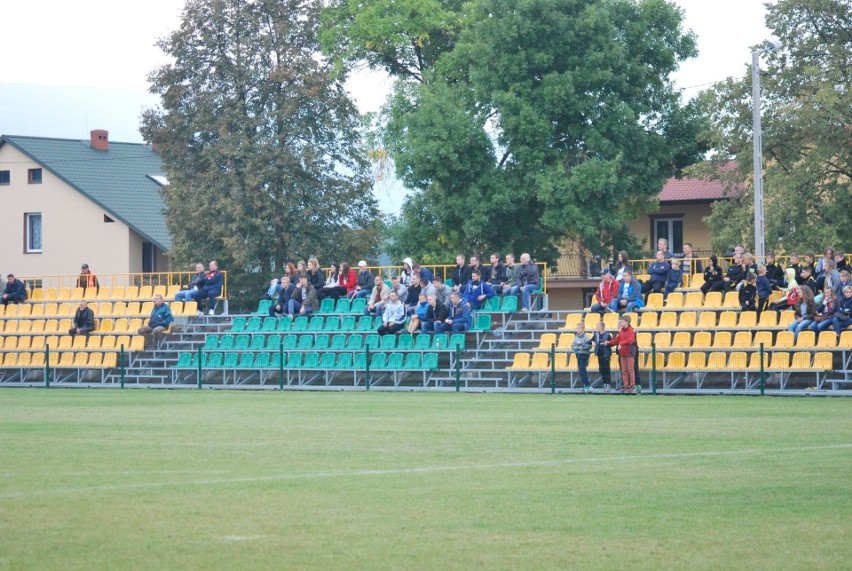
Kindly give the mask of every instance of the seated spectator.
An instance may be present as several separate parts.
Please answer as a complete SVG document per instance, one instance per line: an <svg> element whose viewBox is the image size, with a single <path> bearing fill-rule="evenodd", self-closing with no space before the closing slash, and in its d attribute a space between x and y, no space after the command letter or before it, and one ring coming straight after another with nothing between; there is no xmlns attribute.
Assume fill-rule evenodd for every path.
<svg viewBox="0 0 852 571"><path fill-rule="evenodd" d="M410 285L413 272L413 262L410 257L406 257L403 261L402 268L400 274L400 283L407 287Z"/></svg>
<svg viewBox="0 0 852 571"><path fill-rule="evenodd" d="M824 292L822 302L817 306L813 322L809 328L816 333L827 330L834 325L834 319L837 308L837 304L835 299L833 290L828 289Z"/></svg>
<svg viewBox="0 0 852 571"><path fill-rule="evenodd" d="M500 260L499 253L492 253L490 257L490 265L486 273L486 282L497 295L501 295L503 292L502 284L506 281L506 272L504 264Z"/></svg>
<svg viewBox="0 0 852 571"><path fill-rule="evenodd" d="M91 308L89 308L87 302L83 299L79 304L72 321L72 326L67 333L73 337L77 335L83 335L88 336L90 332L94 330L95 326L94 318L94 314Z"/></svg>
<svg viewBox="0 0 852 571"><path fill-rule="evenodd" d="M797 339L799 333L809 328L813 323L816 311L816 306L813 293L811 289L807 287L800 287L801 293L801 298L794 308L796 317L787 329L793 333L794 341Z"/></svg>
<svg viewBox="0 0 852 571"><path fill-rule="evenodd" d="M414 273L411 277L409 285L405 296L406 314L409 315L413 314L415 306L419 303L419 296L422 291L422 288L420 284L420 274Z"/></svg>
<svg viewBox="0 0 852 571"><path fill-rule="evenodd" d="M733 263L729 266L726 274L720 282L711 287L711 291L720 291L724 292L733 291L744 278L743 265L742 267L743 259L739 254L735 254Z"/></svg>
<svg viewBox="0 0 852 571"><path fill-rule="evenodd" d="M628 253L623 250L618 252L616 262L611 269L611 271L616 281L620 283L623 281L623 274L625 270L630 270L632 273L632 266L629 260Z"/></svg>
<svg viewBox="0 0 852 571"><path fill-rule="evenodd" d="M752 273L748 273L744 285L740 287L738 295L741 308L742 311L757 311L757 289L755 284L756 280L756 276Z"/></svg>
<svg viewBox="0 0 852 571"><path fill-rule="evenodd" d="M817 261L814 268L814 275L817 280L820 278L825 270L824 266L825 262L829 261L834 262L834 258L835 254L834 248L829 246L824 249L824 256Z"/></svg>
<svg viewBox="0 0 852 571"><path fill-rule="evenodd" d="M835 295L835 299L839 299L842 294L840 273L836 269L834 259L829 260L825 260L823 266L823 271L820 277L816 282L816 288L821 291L834 290Z"/></svg>
<svg viewBox="0 0 852 571"><path fill-rule="evenodd" d="M801 267L799 280L797 280L800 288L808 287L814 295L817 291L816 282L812 274L812 268L808 265L804 265Z"/></svg>
<svg viewBox="0 0 852 571"><path fill-rule="evenodd" d="M419 279L420 283L421 293L428 295L438 293L435 287L431 281L426 281L421 276ZM420 276L423 274L417 273L415 274Z"/></svg>
<svg viewBox="0 0 852 571"><path fill-rule="evenodd" d="M846 285L843 289L843 297L837 302L837 306L834 313L833 326L836 333L839 336L843 330L852 326L852 285Z"/></svg>
<svg viewBox="0 0 852 571"><path fill-rule="evenodd" d="M843 291L847 285L852 285L852 274L847 270L843 270L839 272L840 280L838 285L835 289L836 291L840 290L840 295L836 295L836 299L840 300L843 296Z"/></svg>
<svg viewBox="0 0 852 571"><path fill-rule="evenodd" d="M91 287L95 288L96 292L99 291L99 284L96 275L91 272L88 264L84 263L81 267L81 272L77 280L77 287L83 288L85 294L86 289Z"/></svg>
<svg viewBox="0 0 852 571"><path fill-rule="evenodd" d="M274 317L287 313L289 308L289 303L295 289L295 285L291 282L290 277L286 275L282 277L280 285L280 290L274 304L269 307L269 317Z"/></svg>
<svg viewBox="0 0 852 571"><path fill-rule="evenodd" d="M408 290L406 286L402 284L398 276L391 277L391 289L398 292L400 301L404 304L408 301Z"/></svg>
<svg viewBox="0 0 852 571"><path fill-rule="evenodd" d="M453 290L453 288L447 285L439 278L435 277L433 281L433 286L435 294L437 298L437 302L441 305L447 305L450 301L450 296Z"/></svg>
<svg viewBox="0 0 852 571"><path fill-rule="evenodd" d="M357 284L357 277L355 271L351 268L347 262L343 262L338 276L338 285L332 297L335 301L343 297L347 297L354 291Z"/></svg>
<svg viewBox="0 0 852 571"><path fill-rule="evenodd" d="M787 310L789 308L794 308L801 296L801 291L799 288L795 278L795 267L789 267L785 269L787 287L783 291L781 300L771 305L770 308L777 311Z"/></svg>
<svg viewBox="0 0 852 571"><path fill-rule="evenodd" d="M505 280L500 284L503 295L518 295L520 289L517 282L516 275L517 265L516 267L514 255L510 253L506 255L506 261L504 270L505 274Z"/></svg>
<svg viewBox="0 0 852 571"><path fill-rule="evenodd" d="M310 258L307 263L307 269L308 281L314 288L317 293L325 286L325 279L323 276L319 262L316 258ZM299 275L301 277L301 271Z"/></svg>
<svg viewBox="0 0 852 571"><path fill-rule="evenodd" d="M757 266L754 262L754 259L752 254L748 252L745 252L742 257L741 269L742 271L742 277L740 282L737 287L744 285L748 274L752 274L756 275L757 271Z"/></svg>
<svg viewBox="0 0 852 571"><path fill-rule="evenodd" d="M339 270L337 264L331 263L326 278L322 287L317 292L317 297L319 301L327 297L332 297L337 294L339 283Z"/></svg>
<svg viewBox="0 0 852 571"><path fill-rule="evenodd" d="M0 277L0 295L1 297L4 292L5 294L6 286L6 281L1 275Z"/></svg>
<svg viewBox="0 0 852 571"><path fill-rule="evenodd" d="M472 279L466 285L464 290L463 297L467 303L471 306L472 310L478 310L482 308L485 300L494 297L495 293L487 283L481 280L481 272L475 268L471 273Z"/></svg>
<svg viewBox="0 0 852 571"><path fill-rule="evenodd" d="M198 302L198 310L202 313L202 301L209 298L208 307L208 311L209 315L214 315L215 299L222 295L222 291L224 282L224 276L218 269L218 263L212 260L209 264L209 270L206 275L205 285L200 288L196 298Z"/></svg>
<svg viewBox="0 0 852 571"><path fill-rule="evenodd" d="M784 285L784 270L776 262L774 253L770 251L766 256L766 276L770 283L772 289L782 289Z"/></svg>
<svg viewBox="0 0 852 571"><path fill-rule="evenodd" d="M368 269L366 261L362 260L358 262L359 271L355 288L350 296L350 299L361 298L365 298L369 296L373 286L375 277L373 273Z"/></svg>
<svg viewBox="0 0 852 571"><path fill-rule="evenodd" d="M668 261L674 257L673 251L669 250L668 244L668 240L664 238L658 238L657 251L663 251L663 258Z"/></svg>
<svg viewBox="0 0 852 571"><path fill-rule="evenodd" d="M200 263L195 264L196 273L190 280L188 284L184 285L181 290L176 293L175 297L175 301L196 301L200 288L204 286L206 282L206 276L204 264Z"/></svg>
<svg viewBox="0 0 852 571"><path fill-rule="evenodd" d="M301 272L296 268L298 267L291 262L288 262L284 274L290 279L291 285L298 281L298 277ZM304 269L305 265L303 261L298 262L301 264ZM305 271L303 268L301 271Z"/></svg>
<svg viewBox="0 0 852 571"><path fill-rule="evenodd" d="M815 263L816 259L814 252L810 251L806 251L803 258L802 268L806 267L810 267L810 275L815 277L816 273L815 271L816 265Z"/></svg>
<svg viewBox="0 0 852 571"><path fill-rule="evenodd" d="M7 276L6 288L2 296L3 305L6 306L10 303L14 303L17 304L26 301L28 294L23 282L16 280L14 275L10 273Z"/></svg>
<svg viewBox="0 0 852 571"><path fill-rule="evenodd" d="M800 277L800 273L802 265L800 261L799 255L795 250L790 254L787 267L785 270L785 277L790 275L786 273L786 269L793 268L795 280L798 284ZM788 287L786 280L784 286Z"/></svg>
<svg viewBox="0 0 852 571"><path fill-rule="evenodd" d="M456 258L456 265L453 270L452 274L453 290L457 291L465 285L470 279L470 268L465 263L465 256L460 254Z"/></svg>
<svg viewBox="0 0 852 571"><path fill-rule="evenodd" d="M662 250L658 250L655 255L655 261L648 267L649 279L642 286L642 293L646 294L652 291L655 293L662 293L665 287L671 267L670 263L666 261L665 256L666 252Z"/></svg>
<svg viewBox="0 0 852 571"><path fill-rule="evenodd" d="M849 271L850 267L846 260L846 256L844 251L838 250L835 255L835 268L840 272L845 271Z"/></svg>
<svg viewBox="0 0 852 571"><path fill-rule="evenodd" d="M158 294L154 296L154 306L150 317L147 324L138 329L138 334L152 337L153 338L162 334L167 330L174 319L169 306L164 301L162 295ZM211 262L211 269L213 269L215 262Z"/></svg>
<svg viewBox="0 0 852 571"><path fill-rule="evenodd" d="M681 266L685 274L690 275L703 272L702 263L694 257L693 248L692 244L687 242L683 244L683 252L679 257L681 260Z"/></svg>
<svg viewBox="0 0 852 571"><path fill-rule="evenodd" d="M714 289L717 284L721 284L723 276L722 271L718 263L718 259L716 255L710 255L707 267L704 270L704 283L701 287L701 292L705 295L710 291L718 291L722 288Z"/></svg>
<svg viewBox="0 0 852 571"><path fill-rule="evenodd" d="M485 274L484 270L481 264L479 257L475 255L470 256L469 266L471 274L475 270L479 271L481 276Z"/></svg>
<svg viewBox="0 0 852 571"><path fill-rule="evenodd" d="M389 334L394 334L403 328L406 318L404 304L400 301L398 292L392 289L388 301L384 305L382 316L382 324L377 331L380 335Z"/></svg>
<svg viewBox="0 0 852 571"><path fill-rule="evenodd" d="M429 307L428 298L427 294L421 292L418 297L418 303L411 308L411 315L409 324L407 330L412 334L421 329L421 325L426 316L427 311Z"/></svg>
<svg viewBox="0 0 852 571"><path fill-rule="evenodd" d="M641 291L641 286L638 280L632 276L632 272L626 269L623 273L624 278L619 287L618 299L616 305L616 309L619 313L636 311L644 307L644 300Z"/></svg>
<svg viewBox="0 0 852 571"><path fill-rule="evenodd" d="M768 306L768 300L772 293L771 283L767 277L767 270L765 266L758 266L757 275L755 282L757 293L757 311L758 317Z"/></svg>
<svg viewBox="0 0 852 571"><path fill-rule="evenodd" d="M442 333L446 332L457 333L465 333L471 326L471 312L470 305L463 299L458 291L454 291L451 295L450 299L450 303L447 307L448 317L442 322L435 321L434 326L435 333Z"/></svg>
<svg viewBox="0 0 852 571"><path fill-rule="evenodd" d="M540 280L537 266L532 260L528 253L521 254L521 264L515 273L523 300L521 311L529 311L531 307L531 297L533 292L539 289L540 285Z"/></svg>
<svg viewBox="0 0 852 571"><path fill-rule="evenodd" d="M430 284L434 281L435 277L432 271L425 267L420 266L419 264L415 263L413 266L413 271L419 275L420 277L421 284L430 283Z"/></svg>
<svg viewBox="0 0 852 571"><path fill-rule="evenodd" d="M668 274L664 292L664 298L666 298L668 294L674 291L682 285L682 280L684 272L681 268L681 259L674 258L671 262L671 269Z"/></svg>
<svg viewBox="0 0 852 571"><path fill-rule="evenodd" d="M309 282L307 273L303 273L300 277L299 284L295 287L288 303L287 313L293 316L302 315L307 316L314 312L318 309L318 303L317 292L313 285Z"/></svg>
<svg viewBox="0 0 852 571"><path fill-rule="evenodd" d="M389 298L390 288L387 287L382 276L378 274L374 279L374 285L368 298L367 304L364 311L364 315L381 315L385 304Z"/></svg>
<svg viewBox="0 0 852 571"><path fill-rule="evenodd" d="M281 290L281 286L277 278L272 278L268 287L266 291L261 298L261 300L276 300Z"/></svg>
<svg viewBox="0 0 852 571"><path fill-rule="evenodd" d="M619 286L618 282L614 279L609 269L604 269L602 272L601 280L594 296L595 302L591 307L591 312L603 314L608 311L615 311L617 308L617 302Z"/></svg>
<svg viewBox="0 0 852 571"><path fill-rule="evenodd" d="M446 305L438 301L437 295L434 294L427 296L428 301L428 305L425 316L421 320L421 333L427 334L431 331L435 331L435 325L443 323L447 318L449 313Z"/></svg>

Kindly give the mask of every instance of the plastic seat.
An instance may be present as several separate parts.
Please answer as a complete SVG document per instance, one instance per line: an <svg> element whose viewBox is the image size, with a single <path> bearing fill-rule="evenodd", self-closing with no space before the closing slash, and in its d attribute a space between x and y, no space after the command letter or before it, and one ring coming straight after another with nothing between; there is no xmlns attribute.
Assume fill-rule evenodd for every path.
<svg viewBox="0 0 852 571"><path fill-rule="evenodd" d="M298 345L299 336L290 334L284 336L282 340L284 350L289 351L297 349Z"/></svg>
<svg viewBox="0 0 852 571"><path fill-rule="evenodd" d="M706 368L711 371L723 371L727 369L727 354L723 352L711 352L708 357Z"/></svg>
<svg viewBox="0 0 852 571"><path fill-rule="evenodd" d="M773 352L768 369L769 371L785 372L790 369L790 354L786 352Z"/></svg>
<svg viewBox="0 0 852 571"><path fill-rule="evenodd" d="M263 319L260 331L265 332L272 332L276 330L277 326L277 321L275 317L267 317Z"/></svg>
<svg viewBox="0 0 852 571"><path fill-rule="evenodd" d="M300 350L309 350L313 348L313 344L314 338L312 335L302 335L298 337L298 344L297 348Z"/></svg>
<svg viewBox="0 0 852 571"><path fill-rule="evenodd" d="M823 371L828 371L833 370L833 358L832 353L828 352L819 352L814 355L814 359L812 367L813 369Z"/></svg>
<svg viewBox="0 0 852 571"><path fill-rule="evenodd" d="M677 331L672 339L671 348L678 348L687 349L693 346L691 333L683 331Z"/></svg>
<svg viewBox="0 0 852 571"><path fill-rule="evenodd" d="M246 319L242 317L235 317L232 323L231 328L227 331L236 332L241 332L246 331Z"/></svg>
<svg viewBox="0 0 852 571"><path fill-rule="evenodd" d="M659 309L663 308L663 295L660 293L650 293L647 297L645 308L648 309Z"/></svg>
<svg viewBox="0 0 852 571"><path fill-rule="evenodd" d="M137 301L127 302L126 307L125 314L130 317L142 315L141 306L140 302ZM148 313L150 315L150 309Z"/></svg>
<svg viewBox="0 0 852 571"><path fill-rule="evenodd" d="M43 351L45 346L45 336L35 336L31 338L30 349L34 351ZM89 338L89 342L92 346L91 349L96 349L100 348L100 336L92 336Z"/></svg>
<svg viewBox="0 0 852 571"><path fill-rule="evenodd" d="M576 330L578 324L584 316L579 313L571 313L566 316L566 320L564 325L558 329L562 330Z"/></svg>
<svg viewBox="0 0 852 571"><path fill-rule="evenodd" d="M402 370L404 363L404 353L396 352L390 354L387 359L386 368L390 370L396 370L394 371Z"/></svg>
<svg viewBox="0 0 852 571"><path fill-rule="evenodd" d="M794 321L795 317L795 312L791 310L783 311L779 314L778 319L778 328L785 329Z"/></svg>
<svg viewBox="0 0 852 571"><path fill-rule="evenodd" d="M693 311L685 311L680 314L678 325L678 329L695 329L697 326L697 314Z"/></svg>
<svg viewBox="0 0 852 571"><path fill-rule="evenodd" d="M720 331L715 333L712 347L720 349L728 349L732 347L732 336L731 332L725 331Z"/></svg>
<svg viewBox="0 0 852 571"><path fill-rule="evenodd" d="M852 349L852 330L845 330L841 332L841 334L838 343L838 347L842 349Z"/></svg>
<svg viewBox="0 0 852 571"><path fill-rule="evenodd" d="M617 327L617 322L619 318L618 313L606 313L603 317L604 326L606 331L614 331Z"/></svg>
<svg viewBox="0 0 852 571"><path fill-rule="evenodd" d="M363 336L359 335L350 335L346 343L346 350L360 351L363 346ZM428 335L424 337L429 337Z"/></svg>
<svg viewBox="0 0 852 571"><path fill-rule="evenodd" d="M756 312L752 311L744 311L740 313L738 324L738 328L743 329L753 329L757 327L757 323Z"/></svg>
<svg viewBox="0 0 852 571"><path fill-rule="evenodd" d="M719 317L718 328L723 329L735 329L737 326L737 314L732 311L723 311Z"/></svg>
<svg viewBox="0 0 852 571"><path fill-rule="evenodd" d="M282 339L280 335L271 335L267 337L266 344L266 349L272 351L280 351L282 343Z"/></svg>
<svg viewBox="0 0 852 571"><path fill-rule="evenodd" d="M111 289L110 298L114 300L118 300L125 299L125 288L120 286L113 286Z"/></svg>
<svg viewBox="0 0 852 571"><path fill-rule="evenodd" d="M313 332L319 332L325 330L325 319L321 316L316 316L311 318L309 324L308 331Z"/></svg>
<svg viewBox="0 0 852 571"><path fill-rule="evenodd" d="M785 330L786 331L779 331L776 335L774 346L777 349L792 349L794 345L793 333Z"/></svg>
<svg viewBox="0 0 852 571"><path fill-rule="evenodd" d="M759 331L755 333L752 345L755 349L759 349L762 343L764 349L770 349L773 347L773 343L772 339L773 333L770 331Z"/></svg>
<svg viewBox="0 0 852 571"><path fill-rule="evenodd" d="M528 370L530 367L530 354L525 352L519 352L514 354L513 360L512 364L507 367L507 369L514 370Z"/></svg>
<svg viewBox="0 0 852 571"><path fill-rule="evenodd" d="M264 350L266 345L266 340L265 336L261 335L253 335L251 339L251 343L249 347L250 350L257 351Z"/></svg>
<svg viewBox="0 0 852 571"><path fill-rule="evenodd" d="M89 363L89 354L85 352L79 352L74 354L73 366L77 368L83 368L88 367Z"/></svg>
<svg viewBox="0 0 852 571"><path fill-rule="evenodd" d="M58 304L54 303L44 303L43 306L43 317L54 317L58 315Z"/></svg>
<svg viewBox="0 0 852 571"><path fill-rule="evenodd" d="M334 308L334 312L339 314L346 313L350 312L350 301L346 298L341 298L337 300Z"/></svg>
<svg viewBox="0 0 852 571"><path fill-rule="evenodd" d="M793 354L792 361L790 367L791 370L807 371L811 371L811 357L810 353L804 352L797 352Z"/></svg>
<svg viewBox="0 0 852 571"><path fill-rule="evenodd" d="M288 316L282 316L278 321L277 325L276 330L280 332L286 332L291 330L293 323L292 318Z"/></svg>
<svg viewBox="0 0 852 571"><path fill-rule="evenodd" d="M237 368L244 369L250 369L254 367L254 354L246 352L241 354Z"/></svg>
<svg viewBox="0 0 852 571"><path fill-rule="evenodd" d="M662 312L659 317L659 320L657 325L657 329L670 330L676 329L678 325L678 314L673 312Z"/></svg>
<svg viewBox="0 0 852 571"><path fill-rule="evenodd" d="M142 299L148 299L153 297L153 287L149 285L140 286L133 296L134 297ZM131 289L133 288L126 288L126 294L129 298L132 292Z"/></svg>
<svg viewBox="0 0 852 571"><path fill-rule="evenodd" d="M357 327L357 331L365 332L373 330L373 318L370 316L361 316L358 322Z"/></svg>
<svg viewBox="0 0 852 571"><path fill-rule="evenodd" d="M704 311L698 314L698 322L697 327L700 329L715 329L717 325L717 317L715 312L711 311Z"/></svg>
<svg viewBox="0 0 852 571"><path fill-rule="evenodd" d="M684 299L683 308L701 308L703 305L703 295L700 291L698 292L688 292ZM702 280L703 282L703 275Z"/></svg>
<svg viewBox="0 0 852 571"><path fill-rule="evenodd" d="M302 353L293 352L288 355L287 359L286 368L291 369L298 369L302 367Z"/></svg>
<svg viewBox="0 0 852 571"><path fill-rule="evenodd" d="M710 309L721 308L723 299L721 292L708 292L705 297L703 306L705 309L710 308Z"/></svg>
<svg viewBox="0 0 852 571"><path fill-rule="evenodd" d="M308 330L308 317L303 315L299 315L301 316L296 317L293 323L292 327L292 331L297 332L304 332Z"/></svg>
<svg viewBox="0 0 852 571"><path fill-rule="evenodd" d="M469 330L475 332L483 332L491 330L492 322L492 315L485 313L480 313L476 315L476 320L474 326Z"/></svg>
<svg viewBox="0 0 852 571"><path fill-rule="evenodd" d="M250 336L247 334L241 334L236 336L235 340L234 349L238 351L244 351L249 349L250 343Z"/></svg>
<svg viewBox="0 0 852 571"><path fill-rule="evenodd" d="M58 366L61 368L70 368L74 367L74 360L75 354L72 352L64 352L61 356Z"/></svg>
<svg viewBox="0 0 852 571"><path fill-rule="evenodd" d="M204 366L211 369L219 369L223 367L224 361L224 354L219 352L215 352L208 355L205 355L206 359Z"/></svg>
<svg viewBox="0 0 852 571"><path fill-rule="evenodd" d="M808 330L806 330L799 333L797 337L795 345L796 349L810 349L814 348L815 344L815 332Z"/></svg>
<svg viewBox="0 0 852 571"><path fill-rule="evenodd" d="M403 351L407 351L413 349L413 338L411 334L406 333L399 336L397 340L397 350Z"/></svg>
<svg viewBox="0 0 852 571"><path fill-rule="evenodd" d="M72 293L71 288L58 288L57 299L63 301L72 299Z"/></svg>
<svg viewBox="0 0 852 571"><path fill-rule="evenodd" d="M77 335L73 338L72 345L72 349L77 350L84 350L86 347L87 340L85 335ZM26 339L29 341L29 338Z"/></svg>
<svg viewBox="0 0 852 571"><path fill-rule="evenodd" d="M261 318L257 317L250 317L246 323L245 332L260 332L262 324Z"/></svg>
<svg viewBox="0 0 852 571"><path fill-rule="evenodd" d="M44 301L57 300L57 288L43 288L43 292L42 296Z"/></svg>
<svg viewBox="0 0 852 571"><path fill-rule="evenodd" d="M761 371L761 352L752 352L749 359L748 370L753 371ZM764 371L769 368L769 353L765 352L763 354L763 369Z"/></svg>
<svg viewBox="0 0 852 571"><path fill-rule="evenodd" d="M259 300L257 309L252 313L256 315L261 315L263 316L268 315L270 307L272 306L272 300Z"/></svg>
<svg viewBox="0 0 852 571"><path fill-rule="evenodd" d="M691 347L699 349L707 349L712 347L712 336L710 332L704 331L700 331L695 333L693 337Z"/></svg>
<svg viewBox="0 0 852 571"><path fill-rule="evenodd" d="M725 294L723 305L724 308L740 308L739 297L739 293L736 291L730 291Z"/></svg>
<svg viewBox="0 0 852 571"><path fill-rule="evenodd" d="M699 351L691 351L685 368L691 372L700 372L706 370L706 353Z"/></svg>
<svg viewBox="0 0 852 571"><path fill-rule="evenodd" d="M429 334L421 334L416 337L414 345L414 350L427 350L431 348L432 338Z"/></svg>
<svg viewBox="0 0 852 571"><path fill-rule="evenodd" d="M421 357L420 353L408 353L405 357L405 361L401 369L408 370L418 370L422 368Z"/></svg>
<svg viewBox="0 0 852 571"><path fill-rule="evenodd" d="M197 301L185 301L183 307L181 315L187 317L194 317L198 310Z"/></svg>
<svg viewBox="0 0 852 571"><path fill-rule="evenodd" d="M316 312L319 314L326 314L334 312L335 301L331 298L324 298L321 302L319 310Z"/></svg>
<svg viewBox="0 0 852 571"><path fill-rule="evenodd" d="M339 354L336 367L342 370L347 370L352 369L353 365L353 355L350 353L343 353Z"/></svg>
<svg viewBox="0 0 852 571"><path fill-rule="evenodd" d="M636 332L636 338L637 344L641 347L650 347L652 343L653 338L651 333L647 332Z"/></svg>
<svg viewBox="0 0 852 571"><path fill-rule="evenodd" d="M465 349L465 334L457 333L450 336L448 348L452 350L458 349L464 351Z"/></svg>
<svg viewBox="0 0 852 571"><path fill-rule="evenodd" d="M28 315L32 318L42 317L44 314L44 304L32 304L30 310L30 314Z"/></svg>
<svg viewBox="0 0 852 571"><path fill-rule="evenodd" d="M685 353L681 352L674 352L670 353L669 352L668 361L666 365L666 369L676 371L684 370L686 367L686 358Z"/></svg>
<svg viewBox="0 0 852 571"><path fill-rule="evenodd" d="M665 309L680 309L684 307L684 298L683 293L679 292L672 292L668 294L665 300Z"/></svg>
<svg viewBox="0 0 852 571"><path fill-rule="evenodd" d="M641 315L641 319L638 328L644 330L653 329L657 329L658 318L658 314L655 312L643 312Z"/></svg>
<svg viewBox="0 0 852 571"><path fill-rule="evenodd" d="M550 369L549 354L547 353L533 353L530 364L530 369L535 370L542 371Z"/></svg>
<svg viewBox="0 0 852 571"><path fill-rule="evenodd" d="M324 330L326 331L333 332L341 330L341 321L339 316L330 316L326 318L325 323Z"/></svg>
<svg viewBox="0 0 852 571"><path fill-rule="evenodd" d="M437 353L426 353L423 358L423 368L429 370L437 370L439 362L439 357Z"/></svg>
<svg viewBox="0 0 852 571"><path fill-rule="evenodd" d="M22 336L18 338L18 343L17 350L22 351L29 351L31 343L31 338L27 336Z"/></svg>
<svg viewBox="0 0 852 571"><path fill-rule="evenodd" d="M667 349L671 347L671 332L659 332L654 335L654 343L657 349ZM641 343L639 347L642 347Z"/></svg>
<svg viewBox="0 0 852 571"><path fill-rule="evenodd" d="M381 337L377 334L368 334L364 340L364 346L369 348L371 350L378 350L381 345Z"/></svg>
<svg viewBox="0 0 852 571"><path fill-rule="evenodd" d="M511 295L512 296L506 295L508 296L503 297L501 305L499 311L503 313L510 313L517 312L518 308L518 300L517 296Z"/></svg>
<svg viewBox="0 0 852 571"><path fill-rule="evenodd" d="M835 332L830 330L819 332L819 336L817 340L816 347L821 348L833 349L837 347L837 336Z"/></svg>
<svg viewBox="0 0 852 571"><path fill-rule="evenodd" d="M778 316L776 312L770 310L766 310L762 312L758 321L758 328L763 329L773 329L777 327L778 320Z"/></svg>
<svg viewBox="0 0 852 571"><path fill-rule="evenodd" d="M203 346L203 351L209 351L216 350L219 346L219 338L215 335L209 335L205 338L205 342Z"/></svg>
<svg viewBox="0 0 852 571"><path fill-rule="evenodd" d="M337 368L337 354L328 352L322 354L319 365L321 369L329 370Z"/></svg>
<svg viewBox="0 0 852 571"><path fill-rule="evenodd" d="M743 352L733 352L729 354L728 365L728 369L736 371L741 371L746 370L747 366L747 354Z"/></svg>
<svg viewBox="0 0 852 571"><path fill-rule="evenodd" d="M440 334L435 334L433 342L433 348L443 350L447 350L449 342L449 337L445 332Z"/></svg>
<svg viewBox="0 0 852 571"><path fill-rule="evenodd" d="M353 369L360 371L365 371L367 366L366 358L366 354L362 352L363 353L355 353L353 359Z"/></svg>
<svg viewBox="0 0 852 571"><path fill-rule="evenodd" d="M733 347L741 348L750 347L752 346L752 336L750 331L740 331L735 334L732 344Z"/></svg>
<svg viewBox="0 0 852 571"><path fill-rule="evenodd" d="M370 362L370 370L381 370L387 368L387 355L384 353L378 352L372 354Z"/></svg>
<svg viewBox="0 0 852 571"><path fill-rule="evenodd" d="M356 317L352 315L346 315L341 321L340 330L344 332L351 332L356 330Z"/></svg>
<svg viewBox="0 0 852 571"><path fill-rule="evenodd" d="M331 339L329 348L332 350L340 351L345 349L346 341L346 336L342 334L335 334Z"/></svg>
<svg viewBox="0 0 852 571"><path fill-rule="evenodd" d="M584 317L584 323L586 331L589 332L594 331L597 323L601 320L601 316L596 313L587 313Z"/></svg>
<svg viewBox="0 0 852 571"><path fill-rule="evenodd" d="M330 344L330 340L329 335L325 334L321 334L314 337L314 349L319 350L325 350L329 349Z"/></svg>
<svg viewBox="0 0 852 571"><path fill-rule="evenodd" d="M351 302L350 309L350 313L357 315L361 315L365 311L367 299L363 298L356 298Z"/></svg>
<svg viewBox="0 0 852 571"><path fill-rule="evenodd" d="M557 336L553 333L545 333L541 335L539 344L535 349L542 350L549 350L556 342Z"/></svg>
<svg viewBox="0 0 852 571"><path fill-rule="evenodd" d="M17 317L29 317L32 309L32 305L28 303L17 304Z"/></svg>

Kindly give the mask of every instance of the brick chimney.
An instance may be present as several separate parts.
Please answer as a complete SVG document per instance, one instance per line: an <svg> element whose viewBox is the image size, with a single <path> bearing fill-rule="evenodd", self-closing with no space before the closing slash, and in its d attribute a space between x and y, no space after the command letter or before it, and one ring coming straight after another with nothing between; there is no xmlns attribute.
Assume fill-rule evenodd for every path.
<svg viewBox="0 0 852 571"><path fill-rule="evenodd" d="M104 130L96 130L98 129L90 131L90 139L91 147L96 150L103 151L109 151L109 146L108 131Z"/></svg>

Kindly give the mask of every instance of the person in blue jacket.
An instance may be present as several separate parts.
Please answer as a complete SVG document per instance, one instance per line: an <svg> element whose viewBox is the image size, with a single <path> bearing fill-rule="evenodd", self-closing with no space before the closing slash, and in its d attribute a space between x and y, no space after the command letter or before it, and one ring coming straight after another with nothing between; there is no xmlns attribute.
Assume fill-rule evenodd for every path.
<svg viewBox="0 0 852 571"><path fill-rule="evenodd" d="M443 333L448 330L454 333L465 333L471 326L471 312L470 305L462 298L458 291L453 291L450 297L450 302L447 307L448 312L448 316L443 323L435 322L433 326L436 333Z"/></svg>
<svg viewBox="0 0 852 571"><path fill-rule="evenodd" d="M2 302L5 307L9 303L20 303L27 300L27 290L22 281L16 280L14 275L10 273L7 277L6 287L2 295Z"/></svg>
<svg viewBox="0 0 852 571"><path fill-rule="evenodd" d="M209 270L206 276L206 280L203 286L199 288L199 292L195 299L198 301L198 311L203 313L202 305L205 298L209 299L208 306L209 315L214 315L215 299L222 295L224 276L218 269L218 263L212 260L209 265Z"/></svg>
<svg viewBox="0 0 852 571"><path fill-rule="evenodd" d="M494 297L495 293L491 287L485 282L481 280L481 274L479 270L473 270L471 274L472 278L466 285L464 289L463 297L470 305L473 310L481 309L483 302L487 299Z"/></svg>
<svg viewBox="0 0 852 571"><path fill-rule="evenodd" d="M642 293L646 294L652 291L655 293L660 293L664 290L671 268L670 264L665 260L665 252L662 250L658 250L655 256L655 261L648 268L649 280L642 285Z"/></svg>
<svg viewBox="0 0 852 571"><path fill-rule="evenodd" d="M155 336L163 334L167 330L174 319L170 309L169 305L165 303L162 295L158 294L154 296L154 306L151 315L147 324L139 328L137 334L147 336Z"/></svg>

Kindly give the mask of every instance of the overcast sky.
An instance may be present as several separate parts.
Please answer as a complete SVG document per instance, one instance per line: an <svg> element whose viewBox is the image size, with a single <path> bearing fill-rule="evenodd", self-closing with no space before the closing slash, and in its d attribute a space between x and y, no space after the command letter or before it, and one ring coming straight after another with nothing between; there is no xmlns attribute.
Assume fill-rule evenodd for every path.
<svg viewBox="0 0 852 571"><path fill-rule="evenodd" d="M31 0L21 1L1 0L0 5L0 23L6 49L0 61L0 134L28 135L67 138L86 138L90 129L101 128L109 130L111 141L141 142L138 128L141 109L156 105L157 99L147 93L147 75L168 60L153 43L178 26L182 2L175 0L118 1L114 0ZM731 76L742 76L750 59L750 47L768 38L769 33L764 24L765 9L762 0L676 0L686 14L686 26L698 35L699 58L684 63L673 79L689 98L709 84ZM363 74L348 83L361 111L376 111L383 102L390 83L379 74ZM376 191L386 212L398 211L403 192L383 185Z"/></svg>

